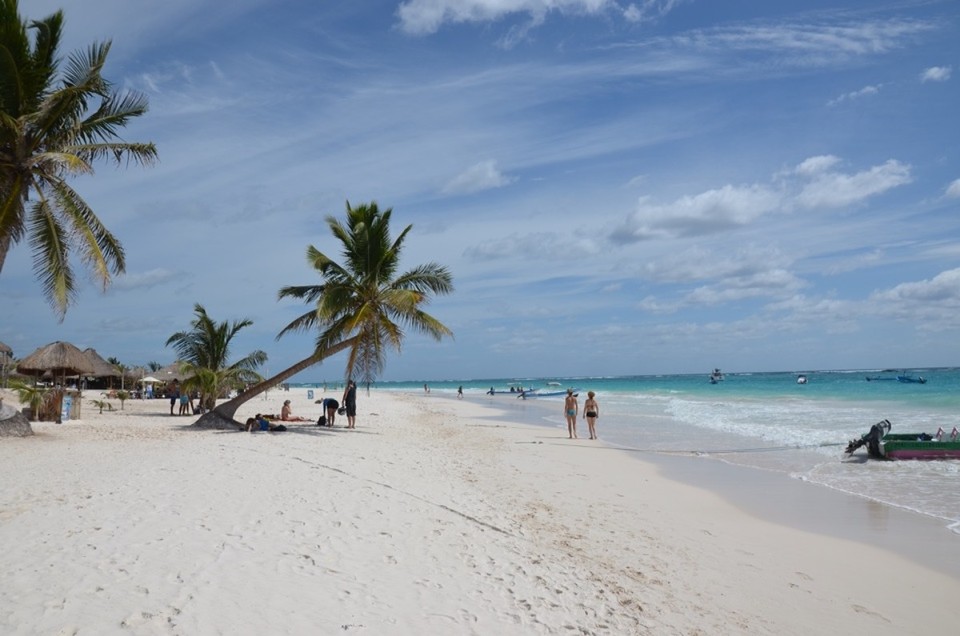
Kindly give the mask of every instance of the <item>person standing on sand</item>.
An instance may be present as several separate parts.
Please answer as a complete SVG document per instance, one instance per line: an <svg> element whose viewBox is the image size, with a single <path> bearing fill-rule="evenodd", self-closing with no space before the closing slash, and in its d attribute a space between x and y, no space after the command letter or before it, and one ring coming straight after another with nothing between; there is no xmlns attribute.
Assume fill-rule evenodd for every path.
<svg viewBox="0 0 960 636"><path fill-rule="evenodd" d="M599 407L598 403L595 399L595 393L592 391L588 391L588 397L584 405L584 417L587 421L591 440L597 439L595 428L596 419L599 417Z"/></svg>
<svg viewBox="0 0 960 636"><path fill-rule="evenodd" d="M576 426L576 421L579 408L577 398L574 394L572 389L567 389L567 395L564 402L564 410L566 419L568 426L569 439L577 439Z"/></svg>
<svg viewBox="0 0 960 636"><path fill-rule="evenodd" d="M174 416L174 407L178 404L180 396L180 392L178 380L175 379L169 386L168 384L167 393L169 394L170 404L170 415Z"/></svg>
<svg viewBox="0 0 960 636"><path fill-rule="evenodd" d="M355 429L356 405L356 385L354 380L348 381L342 400L347 418L348 424L346 428L351 429Z"/></svg>
<svg viewBox="0 0 960 636"><path fill-rule="evenodd" d="M463 389L462 385L458 387L457 397L458 399L462 399L463 397Z"/></svg>

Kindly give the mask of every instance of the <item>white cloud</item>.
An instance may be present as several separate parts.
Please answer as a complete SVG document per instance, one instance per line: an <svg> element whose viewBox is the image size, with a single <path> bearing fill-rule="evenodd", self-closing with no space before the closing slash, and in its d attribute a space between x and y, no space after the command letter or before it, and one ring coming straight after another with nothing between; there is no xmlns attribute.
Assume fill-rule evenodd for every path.
<svg viewBox="0 0 960 636"><path fill-rule="evenodd" d="M659 205L651 203L648 197L641 197L636 209L622 226L614 231L611 237L615 242L626 243L664 236L693 236L711 233L747 224L762 215L777 209L780 203L780 195L764 186L759 185L745 186L726 185L718 189L710 190L696 195L684 196L669 204Z"/></svg>
<svg viewBox="0 0 960 636"><path fill-rule="evenodd" d="M954 331L956 327L956 316L960 306L960 269L942 271L931 279L914 282L901 283L887 290L875 292L866 304L874 316L885 316L914 325L917 329L930 332L945 331Z"/></svg>
<svg viewBox="0 0 960 636"><path fill-rule="evenodd" d="M887 291L874 293L873 298L878 300L900 302L912 304L920 302L927 304L933 303L940 304L945 304L951 307L960 307L960 268L944 271L937 275L933 279L899 284Z"/></svg>
<svg viewBox="0 0 960 636"><path fill-rule="evenodd" d="M931 67L923 71L921 75L921 82L936 81L940 82L949 80L952 72L952 67L948 66L939 66L937 67Z"/></svg>
<svg viewBox="0 0 960 636"><path fill-rule="evenodd" d="M124 289L148 289L177 279L178 275L174 272L163 268L158 268L140 273L128 273L116 279L112 287L117 290Z"/></svg>
<svg viewBox="0 0 960 636"><path fill-rule="evenodd" d="M883 164L852 175L838 172L821 171L815 174L812 181L803 187L796 199L797 204L806 208L829 207L834 208L849 205L894 188L911 182L910 167L895 160L889 160Z"/></svg>
<svg viewBox="0 0 960 636"><path fill-rule="evenodd" d="M949 184L945 192L945 195L950 198L960 198L960 177Z"/></svg>
<svg viewBox="0 0 960 636"><path fill-rule="evenodd" d="M397 13L401 28L404 32L415 35L427 35L439 31L445 24L493 22L515 14L526 15L529 19L529 25L520 28L509 36L509 41L513 42L523 37L529 27L542 24L548 14L554 12L566 15L597 15L610 12L619 12L628 22L644 22L666 14L685 0L643 0L621 9L615 0L408 0L400 4Z"/></svg>
<svg viewBox="0 0 960 636"><path fill-rule="evenodd" d="M878 94L882 85L868 85L856 91L843 94L827 103L828 106L834 106L847 101L851 101L859 99L863 97L872 96Z"/></svg>
<svg viewBox="0 0 960 636"><path fill-rule="evenodd" d="M747 225L768 214L798 208L835 208L854 204L911 181L910 167L895 160L850 175L835 169L842 161L832 154L809 157L793 169L773 174L774 184L727 185L694 195L683 196L668 204L655 204L646 196L640 198L635 209L624 222L611 233L610 238L615 243L630 243L657 238L698 236L716 233Z"/></svg>
<svg viewBox="0 0 960 636"><path fill-rule="evenodd" d="M934 24L913 20L889 20L830 25L826 26L806 22L738 25L691 31L675 37L673 42L684 47L717 52L763 53L765 61L779 67L786 63L803 67L818 66L832 66L849 59L863 56L883 54L903 46L906 41L934 28Z"/></svg>
<svg viewBox="0 0 960 636"><path fill-rule="evenodd" d="M449 194L467 194L502 187L516 180L505 175L497 167L496 161L488 160L476 164L454 178L443 188L443 192Z"/></svg>
<svg viewBox="0 0 960 636"><path fill-rule="evenodd" d="M828 170L840 162L838 157L831 155L822 155L809 158L798 164L794 171L795 174L809 176L824 172Z"/></svg>

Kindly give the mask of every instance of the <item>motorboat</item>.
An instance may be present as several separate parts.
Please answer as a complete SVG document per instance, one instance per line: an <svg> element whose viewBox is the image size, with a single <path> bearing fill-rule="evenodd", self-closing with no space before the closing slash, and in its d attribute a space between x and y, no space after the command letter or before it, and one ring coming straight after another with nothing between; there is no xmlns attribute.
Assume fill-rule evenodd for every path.
<svg viewBox="0 0 960 636"><path fill-rule="evenodd" d="M913 383L924 384L928 381L924 377L920 376L898 375L896 379L902 383Z"/></svg>
<svg viewBox="0 0 960 636"><path fill-rule="evenodd" d="M796 383L799 384L807 384L808 380L806 375L804 374L800 374L797 376Z"/></svg>
<svg viewBox="0 0 960 636"><path fill-rule="evenodd" d="M872 426L870 431L856 440L850 440L845 450L846 454L850 455L862 446L866 446L869 457L880 459L903 460L931 460L960 459L960 430L955 425L948 436L941 426L935 434L923 433L889 433L893 425L886 419Z"/></svg>

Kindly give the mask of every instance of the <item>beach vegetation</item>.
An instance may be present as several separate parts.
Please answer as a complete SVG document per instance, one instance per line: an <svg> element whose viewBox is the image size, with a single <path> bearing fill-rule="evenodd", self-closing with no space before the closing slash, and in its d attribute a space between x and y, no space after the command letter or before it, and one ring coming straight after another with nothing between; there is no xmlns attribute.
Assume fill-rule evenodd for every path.
<svg viewBox="0 0 960 636"><path fill-rule="evenodd" d="M131 395L129 391L124 390L120 390L115 393L117 398L120 402L121 406L121 410L123 410L124 404L126 400L130 398Z"/></svg>
<svg viewBox="0 0 960 636"><path fill-rule="evenodd" d="M39 421L44 413L57 406L59 395L49 387L44 384L39 384L35 382L27 382L13 381L10 386L17 393L19 402L24 405L28 406L31 414L30 419L35 421Z"/></svg>
<svg viewBox="0 0 960 636"><path fill-rule="evenodd" d="M408 329L438 339L453 335L451 330L423 309L434 295L444 295L453 292L452 274L445 267L431 261L399 273L401 253L412 225L406 226L395 239L391 238L390 225L392 209L381 210L375 202L353 206L347 202L345 222L333 216L326 216L326 226L340 245L342 265L311 245L306 250L306 261L322 281L318 284L282 287L278 292L279 299L291 298L306 302L311 307L281 330L277 338L292 332L316 332L313 350L309 356L219 406L196 422L201 426L223 427L236 425L232 419L238 407L248 400L333 355L347 350L347 357L344 377L366 383L372 382L384 368L388 351L399 351Z"/></svg>
<svg viewBox="0 0 960 636"><path fill-rule="evenodd" d="M20 17L18 0L0 0L0 273L10 249L26 238L32 250L34 271L41 284L42 290L61 322L77 293L77 284L70 257L75 252L97 282L106 290L113 277L125 272L125 255L121 244L69 182L72 177L92 173L95 162L108 159L122 166L131 163L150 165L158 157L154 143L131 143L118 136L129 121L147 112L147 97L132 91L117 91L101 74L111 47L110 41L98 42L63 59L58 52L65 22L62 10L30 23Z"/></svg>
<svg viewBox="0 0 960 636"><path fill-rule="evenodd" d="M244 328L254 324L248 319L218 322L210 318L202 304L195 304L191 330L177 332L168 338L166 345L176 351L179 361L179 367L185 378L181 384L181 390L200 392L200 408L205 411L214 408L217 398L233 389L240 389L263 379L257 369L267 361L267 354L259 349L234 362L230 362L230 349L233 338Z"/></svg>
<svg viewBox="0 0 960 636"><path fill-rule="evenodd" d="M99 409L99 414L102 414L105 408L109 411L114 411L113 404L106 400L93 399L89 401ZM121 410L122 408L122 402L121 404Z"/></svg>

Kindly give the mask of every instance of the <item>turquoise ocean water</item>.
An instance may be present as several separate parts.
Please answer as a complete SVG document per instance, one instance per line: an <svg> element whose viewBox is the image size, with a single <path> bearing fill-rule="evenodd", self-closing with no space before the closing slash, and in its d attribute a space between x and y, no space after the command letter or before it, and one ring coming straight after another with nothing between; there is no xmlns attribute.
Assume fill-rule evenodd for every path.
<svg viewBox="0 0 960 636"><path fill-rule="evenodd" d="M850 459L842 453L848 440L862 436L877 420L890 419L894 432L928 432L960 426L960 368L894 370L806 371L807 384L797 384L798 372L766 373L726 373L722 381L711 385L708 372L694 375L659 375L618 377L508 378L438 381L380 382L376 389L421 393L426 382L433 396L454 395L461 385L466 399L496 406L513 416L558 430L558 435L566 436L561 396L520 399L508 392L511 385L547 391L578 388L581 406L588 389L596 392L601 409L597 433L606 444L643 452L690 455L770 471L781 472L803 481L933 517L960 535L960 461L912 462L866 461L863 448ZM927 379L925 384L903 383L896 380L898 373ZM586 423L581 419L578 428L583 437L587 434ZM866 377L890 379L866 381ZM493 387L497 394L486 394Z"/></svg>

